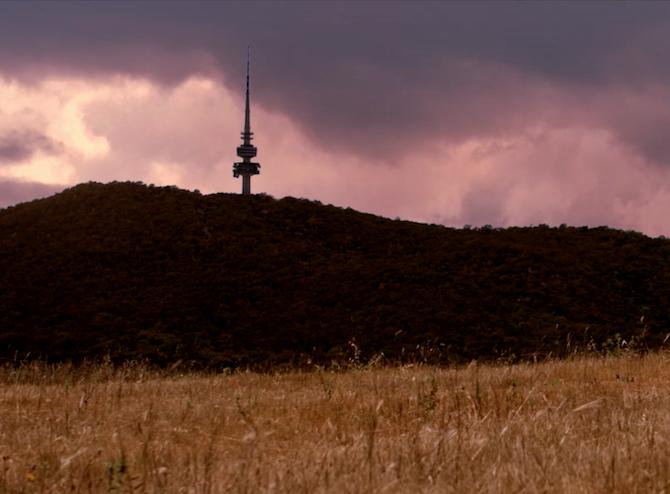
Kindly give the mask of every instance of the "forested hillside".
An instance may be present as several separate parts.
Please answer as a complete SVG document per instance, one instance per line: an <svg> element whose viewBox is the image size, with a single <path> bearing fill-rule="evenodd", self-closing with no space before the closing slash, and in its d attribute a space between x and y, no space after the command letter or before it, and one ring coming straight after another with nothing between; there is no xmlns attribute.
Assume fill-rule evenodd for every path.
<svg viewBox="0 0 670 494"><path fill-rule="evenodd" d="M421 359L443 363L475 358L491 359L549 354L562 355L578 347L600 348L618 333L627 340L634 336L642 347L659 347L670 329L670 241L607 228L565 227L490 228L456 229L387 219L306 200L225 194L203 195L171 187L147 187L141 183L82 184L49 198L0 210L0 359L41 358L51 361L109 356L114 360L145 358L166 365L183 358L200 366L263 366L346 361L357 354L364 361L382 352L389 359Z"/></svg>

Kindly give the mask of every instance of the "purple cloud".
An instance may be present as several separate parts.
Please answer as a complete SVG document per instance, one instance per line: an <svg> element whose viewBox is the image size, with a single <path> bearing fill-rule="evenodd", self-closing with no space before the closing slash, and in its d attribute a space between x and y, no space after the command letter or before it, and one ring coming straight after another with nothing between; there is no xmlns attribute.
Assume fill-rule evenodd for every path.
<svg viewBox="0 0 670 494"><path fill-rule="evenodd" d="M2 208L29 201L50 196L61 191L67 187L62 185L45 184L37 182L27 182L18 180L0 179L0 208Z"/></svg>
<svg viewBox="0 0 670 494"><path fill-rule="evenodd" d="M662 4L639 4L587 2L571 3L407 3L351 2L334 3L276 2L227 3L117 2L85 4L52 4L48 2L0 6L0 71L12 77L42 76L47 72L84 74L92 77L123 73L147 77L172 85L195 73L224 74L230 87L242 92L245 47L252 44L254 102L287 115L315 142L329 150L348 151L372 160L394 161L400 150L437 137L458 141L522 128L541 120L548 109L532 100L535 112L524 103L530 83L597 93L619 85L634 86L652 79L667 82L670 54L660 48L670 41L670 6ZM656 138L639 142L640 147L654 153Z"/></svg>
<svg viewBox="0 0 670 494"><path fill-rule="evenodd" d="M26 130L22 131L11 131L4 134L0 134L0 166L5 165L9 165L24 161L32 157L36 152L41 151L52 155L61 152L61 146L43 134L33 131Z"/></svg>
<svg viewBox="0 0 670 494"><path fill-rule="evenodd" d="M670 53L664 49L670 41L670 3L549 2L255 2L225 3L183 2L0 3L0 79L36 89L48 77L94 80L103 83L128 77L148 80L164 92L141 99L97 100L79 107L85 132L77 139L109 143L109 149L86 155L72 151L72 174L82 180L131 179L130 173L153 177L160 172L198 187L229 168L225 149L230 149L232 162L242 114L231 115L243 92L246 46L252 49L252 126L259 131L258 108L268 123L274 114L282 128L265 127L257 136L264 170L257 183L273 178L272 185L284 193L309 194L381 214L424 220L435 217L449 224L604 223L668 233L663 213L670 191L664 187L670 156L667 134L670 129ZM50 146L36 140L0 137L0 156L12 164ZM182 85L199 74L215 84L214 96ZM263 137L278 147L263 147ZM352 186L351 175L365 180Z"/></svg>

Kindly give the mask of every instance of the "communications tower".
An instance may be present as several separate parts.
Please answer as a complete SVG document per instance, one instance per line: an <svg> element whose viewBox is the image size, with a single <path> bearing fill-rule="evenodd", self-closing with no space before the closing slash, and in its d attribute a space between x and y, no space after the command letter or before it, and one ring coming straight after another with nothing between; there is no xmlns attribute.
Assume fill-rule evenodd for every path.
<svg viewBox="0 0 670 494"><path fill-rule="evenodd" d="M237 148L237 156L242 158L243 162L234 163L233 168L233 174L235 178L242 177L242 195L248 195L251 193L250 186L250 180L252 175L260 174L260 164L251 161L257 154L257 148L251 144L253 134L250 130L250 108L249 85L249 50L248 48L247 65L246 93L245 120L244 129L240 136L244 143Z"/></svg>

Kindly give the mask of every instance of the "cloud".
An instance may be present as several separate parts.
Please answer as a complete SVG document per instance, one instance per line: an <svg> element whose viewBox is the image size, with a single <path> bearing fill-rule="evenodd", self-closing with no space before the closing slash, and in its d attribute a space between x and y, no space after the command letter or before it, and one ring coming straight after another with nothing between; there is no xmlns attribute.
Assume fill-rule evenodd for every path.
<svg viewBox="0 0 670 494"><path fill-rule="evenodd" d="M659 3L442 3L316 2L178 3L126 2L60 4L38 3L0 5L0 174L1 180L71 185L80 181L138 180L211 192L240 190L230 173L241 128L246 45L252 47L252 123L263 171L251 184L255 191L306 197L387 216L460 226L464 224L504 226L529 223L609 225L657 234L670 232L664 213L670 200L666 171L670 165L670 118L663 112L670 102L669 53L662 48L670 42L670 5Z"/></svg>
<svg viewBox="0 0 670 494"><path fill-rule="evenodd" d="M40 151L46 154L52 155L60 153L60 146L51 139L40 133L35 131L30 130L21 132L14 131L10 131L4 134L0 134L0 167L4 164L13 164L21 162L31 158L36 153Z"/></svg>
<svg viewBox="0 0 670 494"><path fill-rule="evenodd" d="M3 208L25 202L50 196L61 191L68 186L63 185L57 185L45 184L38 182L33 182L14 180L8 180L0 178L0 208Z"/></svg>
<svg viewBox="0 0 670 494"><path fill-rule="evenodd" d="M584 109L588 111L588 115L584 115L584 121L590 121L595 126L610 129L617 144L628 149L638 156L642 162L650 165L670 167L670 144L668 137L670 130L670 113L666 110L670 104L670 86L651 81L637 88L619 87L593 94L589 102L584 104Z"/></svg>
<svg viewBox="0 0 670 494"><path fill-rule="evenodd" d="M670 42L670 6L661 4L541 3L411 3L380 4L376 2L307 4L303 2L190 3L112 2L82 6L43 3L36 6L6 5L0 21L0 68L16 77L43 79L47 74L69 77L107 77L122 74L175 86L194 76L215 79L225 74L225 84L238 94L243 90L245 45L252 44L254 101L270 111L285 114L317 145L381 162L394 163L400 147L441 137L457 141L536 124L546 110L537 100L523 104L531 84L516 84L521 80L568 90L577 86L594 93L606 90L613 84L634 85L651 78L667 80L668 55L659 48Z"/></svg>
<svg viewBox="0 0 670 494"><path fill-rule="evenodd" d="M88 104L83 111L82 122L93 135L104 137L111 151L99 159L86 161L77 169L82 180L100 176L104 180L119 180L132 175L134 179L166 185L178 184L185 187L216 191L226 186L223 177L212 176L220 173L219 166L225 168L225 178L229 177L243 122L243 103L213 81L201 78L191 78L167 91L147 80L128 80L110 90L109 96Z"/></svg>
<svg viewBox="0 0 670 494"><path fill-rule="evenodd" d="M437 221L456 226L464 224L503 226L538 224L542 223L556 226L561 224L597 226L606 225L615 228L639 230L651 235L667 234L670 229L663 210L670 202L670 171L663 168L648 169L637 165L634 156L613 145L614 138L607 131L586 129L542 130L540 139L535 136L519 137L503 146L498 146L494 155L479 155L473 148L462 153L460 159L470 159L487 170L468 181L462 198L460 210L439 217Z"/></svg>
<svg viewBox="0 0 670 494"><path fill-rule="evenodd" d="M392 167L383 167L355 155L317 146L289 117L252 104L252 118L262 171L252 182L252 190L279 196L305 197L380 215L460 227L465 224L503 226L545 223L603 225L640 230L653 235L670 233L664 207L670 204L670 182L664 168L649 168L632 148L620 145L614 133L591 124L581 127L560 125L561 109L577 104L559 92L547 87L537 92L536 102L544 90L553 102L550 124L515 132L501 132L460 142L436 139L409 154ZM205 193L239 191L241 184L230 173L243 120L243 100L215 80L194 77L168 90L148 80L115 77L106 81L44 80L39 89L12 85L14 104L32 117L24 122L67 150L62 154L50 157L37 153L20 166L8 168L14 175L5 175L4 184L6 202L47 195L44 190L32 188L38 182L47 182L46 191L55 191L78 182L128 180L198 189ZM0 84L0 95L8 89Z"/></svg>

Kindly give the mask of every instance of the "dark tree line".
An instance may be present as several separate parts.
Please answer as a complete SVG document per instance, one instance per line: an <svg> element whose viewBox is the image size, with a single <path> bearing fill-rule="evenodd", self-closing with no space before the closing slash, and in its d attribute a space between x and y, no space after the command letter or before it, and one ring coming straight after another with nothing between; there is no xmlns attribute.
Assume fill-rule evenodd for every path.
<svg viewBox="0 0 670 494"><path fill-rule="evenodd" d="M383 353L387 359L421 359L445 363L475 358L494 359L504 356L562 355L576 348L599 348L617 334L646 348L659 347L670 330L670 241L602 227L448 228L387 219L306 200L220 194L206 196L174 188L115 182L82 184L49 198L0 210L0 360L26 356L54 361L108 356L115 360L144 357L163 365L185 358L203 366L270 366L347 361L356 345L365 359Z"/></svg>

